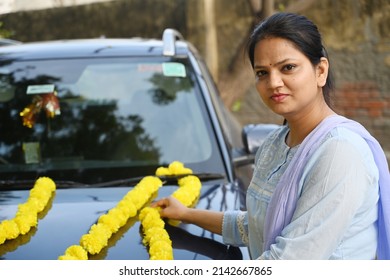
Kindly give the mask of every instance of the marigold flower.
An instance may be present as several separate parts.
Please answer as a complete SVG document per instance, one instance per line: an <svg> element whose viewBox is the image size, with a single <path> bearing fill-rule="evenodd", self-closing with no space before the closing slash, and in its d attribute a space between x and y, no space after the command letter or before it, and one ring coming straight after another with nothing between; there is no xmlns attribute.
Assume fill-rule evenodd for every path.
<svg viewBox="0 0 390 280"><path fill-rule="evenodd" d="M11 220L3 220L1 223L1 227L0 227L5 234L7 238L5 239L13 239L17 237L20 233L19 228L15 221L13 219Z"/></svg>
<svg viewBox="0 0 390 280"><path fill-rule="evenodd" d="M175 161L170 164L169 164L168 168L172 175L187 174L192 174L192 170L184 167L184 164L180 162L176 161Z"/></svg>
<svg viewBox="0 0 390 280"><path fill-rule="evenodd" d="M91 232L82 236L80 240L80 246L82 246L85 250L91 254L98 254L106 245L107 247L109 237L107 233L102 231L100 232L95 231L97 232Z"/></svg>
<svg viewBox="0 0 390 280"><path fill-rule="evenodd" d="M173 161L167 168L165 167L159 167L156 171L156 176L164 176L175 175L188 174L192 174L192 170L188 168L184 167L184 164L180 162L176 161Z"/></svg>
<svg viewBox="0 0 390 280"><path fill-rule="evenodd" d="M122 199L117 205L116 208L120 209L127 217L128 218L130 218L136 216L137 212L137 209L132 201Z"/></svg>
<svg viewBox="0 0 390 280"><path fill-rule="evenodd" d="M162 185L162 181L157 177L153 176L146 176L141 180L139 184L144 184L151 188L153 192L157 190Z"/></svg>
<svg viewBox="0 0 390 280"><path fill-rule="evenodd" d="M38 186L40 188L44 188L50 192L50 193L54 191L55 191L56 187L54 181L48 177L42 177L38 178L35 184L35 186Z"/></svg>
<svg viewBox="0 0 390 280"><path fill-rule="evenodd" d="M157 209L155 208L150 207L146 207L142 209L139 214L139 218L141 221L145 219L147 215L148 216L149 214L149 216L154 214L156 217L160 217Z"/></svg>
<svg viewBox="0 0 390 280"><path fill-rule="evenodd" d="M191 175L184 177L180 179L179 180L179 185L182 186L186 185L186 186L196 190L199 191L201 188L201 182L199 178L195 176Z"/></svg>
<svg viewBox="0 0 390 280"><path fill-rule="evenodd" d="M172 195L172 196L176 198L180 201L186 206L188 207L193 206L194 202L196 202L200 194L201 187L201 183L198 177L191 175L182 178L178 180L178 185L179 183L180 188L175 191Z"/></svg>
<svg viewBox="0 0 390 280"><path fill-rule="evenodd" d="M122 210L118 208L113 208L108 211L107 215L111 217L118 223L118 228L122 227L127 222L128 218Z"/></svg>
<svg viewBox="0 0 390 280"><path fill-rule="evenodd" d="M98 223L106 225L106 227L110 229L110 231L114 233L118 231L120 227L121 222L118 218L118 217L114 215L105 214L101 216L100 216L98 220Z"/></svg>
<svg viewBox="0 0 390 280"><path fill-rule="evenodd" d="M64 255L61 256L57 259L62 260L87 260L88 258L88 254L86 250L84 250L84 248L78 245L73 245L69 247L68 247Z"/></svg>
<svg viewBox="0 0 390 280"><path fill-rule="evenodd" d="M156 260L164 260L162 259L172 260L173 258L172 247L170 243L168 241L164 240L160 240L158 241L153 243L149 245L149 254L151 255L151 259Z"/></svg>
<svg viewBox="0 0 390 280"><path fill-rule="evenodd" d="M30 202L31 203L26 203L20 204L18 205L18 209L16 213L16 216L24 215L28 215L32 213L38 213L37 209L37 204Z"/></svg>
<svg viewBox="0 0 390 280"><path fill-rule="evenodd" d="M145 228L144 231L144 236L143 241L144 245L147 245L161 239L166 240L170 240L170 238L168 232L163 228L158 227L155 227L151 228Z"/></svg>
<svg viewBox="0 0 390 280"><path fill-rule="evenodd" d="M166 176L170 175L170 172L168 168L163 167L159 167L156 171L156 176Z"/></svg>
<svg viewBox="0 0 390 280"><path fill-rule="evenodd" d="M29 197L26 202L27 203L23 203L29 207L29 211L33 211L38 213L42 211L46 207L47 203L47 202L41 200L35 197ZM20 207L19 208L20 210Z"/></svg>
<svg viewBox="0 0 390 280"><path fill-rule="evenodd" d="M17 225L19 229L19 233L24 235L25 234L29 232L32 227L36 227L38 222L37 214L33 212L26 215L17 215L14 219L14 220Z"/></svg>

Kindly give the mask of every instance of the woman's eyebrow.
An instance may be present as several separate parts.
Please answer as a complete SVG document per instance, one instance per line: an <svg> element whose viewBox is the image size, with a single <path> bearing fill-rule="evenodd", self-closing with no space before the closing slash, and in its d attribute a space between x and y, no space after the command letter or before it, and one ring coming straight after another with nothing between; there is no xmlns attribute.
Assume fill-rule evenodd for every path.
<svg viewBox="0 0 390 280"><path fill-rule="evenodd" d="M287 62L294 59L290 58L287 58L285 59L284 59L275 63L274 66L278 66ZM266 66L260 65L255 64L254 67L254 69L259 69L266 68L272 65L272 64Z"/></svg>

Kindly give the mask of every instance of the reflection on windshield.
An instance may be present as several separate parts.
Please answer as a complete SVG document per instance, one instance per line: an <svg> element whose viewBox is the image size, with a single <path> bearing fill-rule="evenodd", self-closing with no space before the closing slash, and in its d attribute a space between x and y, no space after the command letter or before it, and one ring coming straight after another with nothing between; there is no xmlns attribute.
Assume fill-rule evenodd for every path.
<svg viewBox="0 0 390 280"><path fill-rule="evenodd" d="M110 60L78 60L21 62L0 66L0 172L18 172L41 169L50 170L76 170L81 171L93 168L107 168L165 164L177 160L188 163L206 161L212 154L212 143L208 136L210 130L204 120L204 112L189 68L184 63L152 62L136 62L110 58Z"/></svg>

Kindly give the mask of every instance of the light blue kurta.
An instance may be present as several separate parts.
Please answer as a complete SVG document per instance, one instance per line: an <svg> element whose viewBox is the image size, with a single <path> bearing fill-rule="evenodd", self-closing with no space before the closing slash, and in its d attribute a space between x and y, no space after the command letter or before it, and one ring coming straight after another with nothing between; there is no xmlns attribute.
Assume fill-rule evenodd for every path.
<svg viewBox="0 0 390 280"><path fill-rule="evenodd" d="M270 250L263 252L263 228L266 210L274 189L284 171L287 167L298 147L291 148L286 145L285 139L289 129L285 125L269 138L260 148L256 156L254 174L247 193L247 211L229 211L224 214L223 225L223 238L225 243L238 246L248 246L252 259L375 259L377 244L377 228L376 224L378 209L378 182L379 174L373 158L372 153L365 140L353 132L345 128L335 128L329 133L304 170L299 186L299 197L296 210L290 224L284 228L281 234L271 246Z"/></svg>

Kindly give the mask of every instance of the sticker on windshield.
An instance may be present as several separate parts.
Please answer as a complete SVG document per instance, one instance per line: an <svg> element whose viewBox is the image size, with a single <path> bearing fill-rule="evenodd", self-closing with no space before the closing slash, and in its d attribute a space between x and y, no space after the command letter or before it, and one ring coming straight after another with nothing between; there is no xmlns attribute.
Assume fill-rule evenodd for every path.
<svg viewBox="0 0 390 280"><path fill-rule="evenodd" d="M22 147L24 154L26 164L31 164L38 163L41 161L40 150L40 144L37 142L24 142L22 146Z"/></svg>
<svg viewBox="0 0 390 280"><path fill-rule="evenodd" d="M27 87L27 94L42 94L53 93L55 89L55 85L49 84L45 84L43 85L31 85Z"/></svg>
<svg viewBox="0 0 390 280"><path fill-rule="evenodd" d="M170 62L166 62L168 63L163 63L163 72L164 76L173 77L186 77L186 71L185 67L182 63Z"/></svg>
<svg viewBox="0 0 390 280"><path fill-rule="evenodd" d="M138 64L138 72L162 72L162 68L161 64Z"/></svg>

